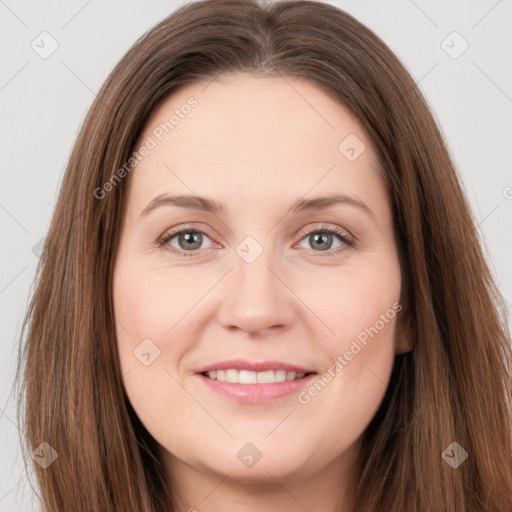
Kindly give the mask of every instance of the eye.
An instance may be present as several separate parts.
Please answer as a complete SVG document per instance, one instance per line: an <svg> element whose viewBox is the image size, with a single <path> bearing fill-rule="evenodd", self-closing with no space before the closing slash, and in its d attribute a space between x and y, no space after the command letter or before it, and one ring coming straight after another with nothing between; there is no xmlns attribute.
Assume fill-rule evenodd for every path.
<svg viewBox="0 0 512 512"><path fill-rule="evenodd" d="M315 252L327 252L331 255L336 254L343 250L346 246L353 247L355 244L355 240L345 231L337 227L335 228L327 226L322 226L322 228L309 232L301 241L305 240L308 242ZM338 238L340 241L339 245L332 249L333 238Z"/></svg>
<svg viewBox="0 0 512 512"><path fill-rule="evenodd" d="M208 236L203 232L193 228L184 228L166 233L162 237L158 242L158 247L164 247L172 253L182 256L198 256L197 251L204 249L203 243L206 239L210 240ZM307 240L315 252L326 252L330 255L336 254L343 250L346 246L353 247L355 244L355 240L347 232L336 227L322 226L322 228L311 231L304 236L300 241ZM338 239L340 242L338 246L332 249L333 237Z"/></svg>
<svg viewBox="0 0 512 512"><path fill-rule="evenodd" d="M194 252L204 248L203 245L204 238L209 239L209 237L204 233L198 230L190 228L183 228L183 229L167 233L158 241L158 246L165 246L170 252L185 256L191 256L198 255ZM177 246L169 243L176 239L175 243Z"/></svg>

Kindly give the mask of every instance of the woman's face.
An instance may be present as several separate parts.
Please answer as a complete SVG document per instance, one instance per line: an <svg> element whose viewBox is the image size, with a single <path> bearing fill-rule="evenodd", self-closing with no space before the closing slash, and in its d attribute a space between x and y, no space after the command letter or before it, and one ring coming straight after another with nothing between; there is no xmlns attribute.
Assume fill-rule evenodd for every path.
<svg viewBox="0 0 512 512"><path fill-rule="evenodd" d="M250 480L306 478L329 471L338 475L354 466L360 438L384 398L395 355L411 349L399 326L401 279L390 206L373 149L358 123L348 110L312 83L298 79L235 74L209 83L189 85L162 102L151 116L137 144L139 162L130 174L115 265L113 290L119 355L127 395L140 420L160 445L168 467Z"/></svg>

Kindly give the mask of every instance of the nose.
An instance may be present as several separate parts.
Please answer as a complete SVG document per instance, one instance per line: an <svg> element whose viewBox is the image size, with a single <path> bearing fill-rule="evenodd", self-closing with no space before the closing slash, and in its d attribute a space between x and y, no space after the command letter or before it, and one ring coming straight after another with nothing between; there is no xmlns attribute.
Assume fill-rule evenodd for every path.
<svg viewBox="0 0 512 512"><path fill-rule="evenodd" d="M286 273L275 262L275 258L268 257L265 250L255 262L248 263L236 254L233 269L224 281L223 298L219 313L219 322L226 328L232 330L239 329L250 335L264 335L270 332L284 331L292 325L296 309L296 297L287 282Z"/></svg>

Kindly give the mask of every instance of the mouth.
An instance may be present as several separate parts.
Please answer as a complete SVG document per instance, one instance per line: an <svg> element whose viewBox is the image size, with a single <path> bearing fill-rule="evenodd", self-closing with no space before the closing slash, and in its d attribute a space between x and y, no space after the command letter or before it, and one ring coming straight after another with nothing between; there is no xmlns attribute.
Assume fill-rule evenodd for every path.
<svg viewBox="0 0 512 512"><path fill-rule="evenodd" d="M315 378L319 374L311 369L285 363L280 361L256 362L241 360L232 360L219 363L198 369L195 373L207 387L209 390L240 403L251 404L262 403L284 397L289 397L298 392Z"/></svg>
<svg viewBox="0 0 512 512"><path fill-rule="evenodd" d="M231 369L206 371L200 374L212 380L216 380L220 382L224 382L247 385L250 384L270 384L288 381L294 381L302 379L317 372L302 372L298 373L294 371L288 371L283 369L277 370L270 370L258 372L247 370L241 370L230 368Z"/></svg>

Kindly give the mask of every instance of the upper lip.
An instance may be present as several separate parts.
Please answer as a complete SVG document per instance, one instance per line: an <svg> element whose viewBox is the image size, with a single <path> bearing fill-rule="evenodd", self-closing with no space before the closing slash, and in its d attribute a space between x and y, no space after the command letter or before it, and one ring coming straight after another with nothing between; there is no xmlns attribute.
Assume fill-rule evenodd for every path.
<svg viewBox="0 0 512 512"><path fill-rule="evenodd" d="M262 372L272 370L281 370L292 371L298 373L307 373L314 372L314 370L276 360L257 362L239 359L234 360L230 360L214 363L200 368L196 370L196 373L202 373L210 371L232 369L253 371L254 372Z"/></svg>

